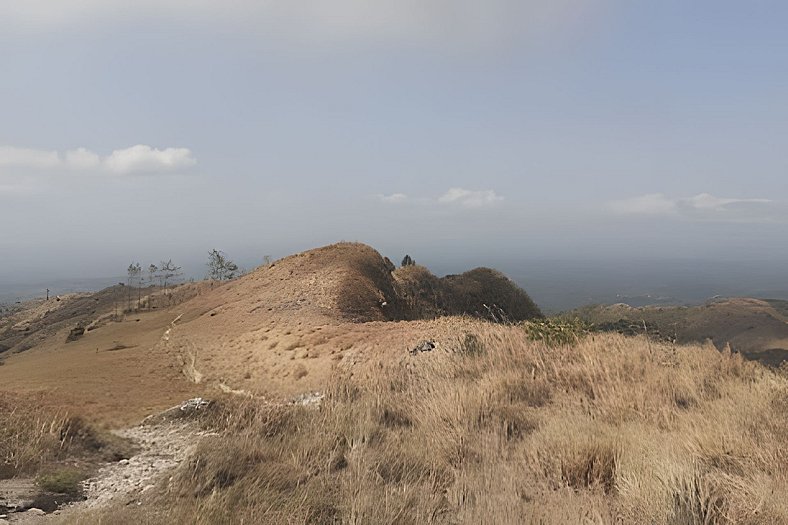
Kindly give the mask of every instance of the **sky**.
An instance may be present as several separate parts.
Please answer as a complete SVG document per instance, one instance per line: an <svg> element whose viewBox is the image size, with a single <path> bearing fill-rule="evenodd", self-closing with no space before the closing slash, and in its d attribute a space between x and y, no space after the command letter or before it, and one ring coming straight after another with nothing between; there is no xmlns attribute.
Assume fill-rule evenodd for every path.
<svg viewBox="0 0 788 525"><path fill-rule="evenodd" d="M264 255L278 256L342 240L367 242L393 258L409 253L426 262L546 259L618 261L630 258L788 262L788 4L782 1L668 0L657 2L601 0L311 0L214 2L206 0L27 0L0 2L0 283L45 278L123 275L130 261L155 262L171 258L198 275L210 249L219 248L246 266L261 265Z"/></svg>

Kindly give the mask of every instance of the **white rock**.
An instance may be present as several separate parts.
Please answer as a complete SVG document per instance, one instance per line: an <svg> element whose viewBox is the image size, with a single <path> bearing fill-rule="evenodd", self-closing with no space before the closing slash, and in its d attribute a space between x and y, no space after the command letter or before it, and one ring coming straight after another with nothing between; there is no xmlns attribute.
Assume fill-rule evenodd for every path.
<svg viewBox="0 0 788 525"><path fill-rule="evenodd" d="M32 515L38 516L42 516L46 514L47 513L42 510L37 508L31 508L27 510L27 514Z"/></svg>

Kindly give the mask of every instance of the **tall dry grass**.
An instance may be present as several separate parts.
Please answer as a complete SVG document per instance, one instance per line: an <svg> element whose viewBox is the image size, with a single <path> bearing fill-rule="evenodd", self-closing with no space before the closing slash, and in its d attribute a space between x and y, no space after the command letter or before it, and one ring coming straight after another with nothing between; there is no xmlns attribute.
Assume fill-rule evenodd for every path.
<svg viewBox="0 0 788 525"><path fill-rule="evenodd" d="M0 391L0 479L37 474L65 463L74 464L75 462L88 471L101 462L116 460L130 456L135 449L132 445L105 430L93 426L80 417L69 414L66 410L51 408L40 394L23 394Z"/></svg>
<svg viewBox="0 0 788 525"><path fill-rule="evenodd" d="M574 345L552 347L528 340L522 328L491 326L470 337L459 333L456 348L381 361L364 372L356 370L353 377L338 375L320 408L260 404L254 401L226 401L204 421L222 434L203 442L192 459L162 484L156 514L143 515L124 509L129 522L172 523L471 523L688 523L788 523L788 482L788 381L780 374L707 346L676 347L610 334L589 336ZM106 514L105 522L118 522L124 514Z"/></svg>
<svg viewBox="0 0 788 525"><path fill-rule="evenodd" d="M65 413L46 409L29 396L0 392L0 479L12 477L16 475L35 472L44 464L58 456L69 443L65 431L68 425L68 417Z"/></svg>

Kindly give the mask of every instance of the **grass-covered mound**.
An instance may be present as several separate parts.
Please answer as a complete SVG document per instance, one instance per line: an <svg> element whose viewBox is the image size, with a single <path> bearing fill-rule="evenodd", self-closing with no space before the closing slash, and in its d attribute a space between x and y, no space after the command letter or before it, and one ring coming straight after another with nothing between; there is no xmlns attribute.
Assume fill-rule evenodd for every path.
<svg viewBox="0 0 788 525"><path fill-rule="evenodd" d="M383 362L366 374L338 375L320 407L229 400L205 422L220 434L203 440L194 457L160 486L155 504L89 516L91 522L214 523L501 523L788 523L788 507L783 496L788 488L788 381L783 375L707 345L675 347L646 339L609 334L588 334L565 346L532 341L522 327L492 325L473 334L459 334L456 347Z"/></svg>
<svg viewBox="0 0 788 525"><path fill-rule="evenodd" d="M398 268L394 273L399 293L408 306L412 318L431 318L443 315L467 315L497 322L513 322L542 317L542 313L526 292L500 272L487 268L478 268L459 275L451 275L441 278L436 277L424 267L415 265Z"/></svg>

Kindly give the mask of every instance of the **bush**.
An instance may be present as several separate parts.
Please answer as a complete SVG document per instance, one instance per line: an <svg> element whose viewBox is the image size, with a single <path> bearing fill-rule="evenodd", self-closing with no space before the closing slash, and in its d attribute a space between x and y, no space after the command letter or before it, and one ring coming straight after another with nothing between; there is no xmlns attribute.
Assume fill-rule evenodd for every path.
<svg viewBox="0 0 788 525"><path fill-rule="evenodd" d="M470 356L477 356L485 353L484 345L478 336L472 333L466 333L464 337L460 340L459 353Z"/></svg>
<svg viewBox="0 0 788 525"><path fill-rule="evenodd" d="M82 492L81 482L85 480L88 476L84 471L73 468L61 468L41 475L35 480L37 484L43 491L59 494L74 496L80 495Z"/></svg>
<svg viewBox="0 0 788 525"><path fill-rule="evenodd" d="M570 319L546 318L527 321L521 324L525 329L529 339L533 341L540 341L550 346L568 345L577 343L587 335L593 331L593 325L577 318Z"/></svg>

